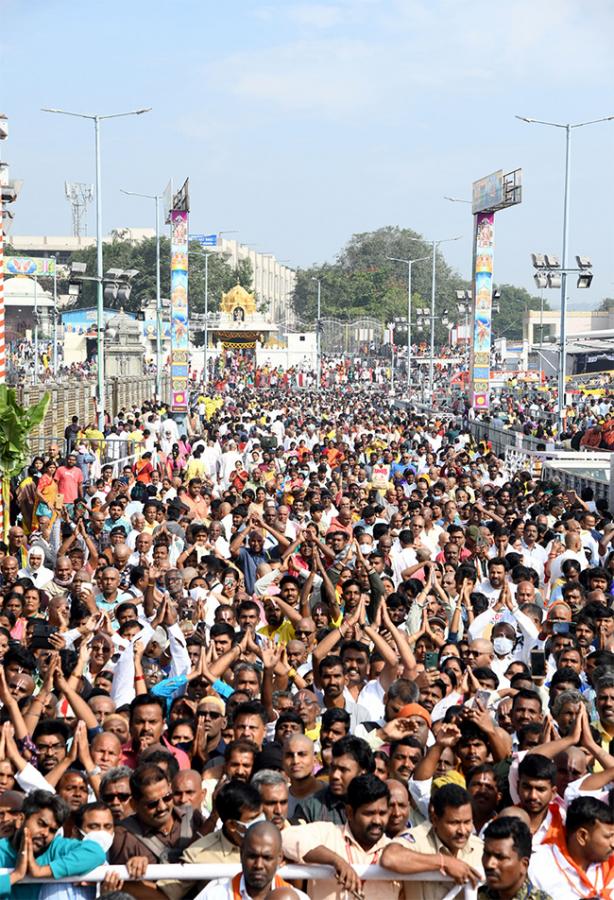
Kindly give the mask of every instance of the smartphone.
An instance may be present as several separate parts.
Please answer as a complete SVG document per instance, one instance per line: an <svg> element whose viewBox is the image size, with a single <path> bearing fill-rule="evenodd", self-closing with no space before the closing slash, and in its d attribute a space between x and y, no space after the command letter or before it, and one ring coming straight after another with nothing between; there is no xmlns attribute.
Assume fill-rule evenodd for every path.
<svg viewBox="0 0 614 900"><path fill-rule="evenodd" d="M434 651L426 651L424 659L425 668L428 670L434 670L438 669L439 663L439 653Z"/></svg>
<svg viewBox="0 0 614 900"><path fill-rule="evenodd" d="M554 622L552 625L552 630L553 634L569 634L570 630L570 622Z"/></svg>
<svg viewBox="0 0 614 900"><path fill-rule="evenodd" d="M535 677L544 677L546 673L545 658L545 652L542 650L532 650L530 654L530 664L532 675Z"/></svg>
<svg viewBox="0 0 614 900"><path fill-rule="evenodd" d="M48 641L51 634L57 633L58 628L43 621L36 621L32 626L32 637L30 643L30 650L40 649L47 650L54 650L53 645Z"/></svg>
<svg viewBox="0 0 614 900"><path fill-rule="evenodd" d="M490 701L491 691L485 689L481 689L476 692L475 697L480 703L486 710Z"/></svg>

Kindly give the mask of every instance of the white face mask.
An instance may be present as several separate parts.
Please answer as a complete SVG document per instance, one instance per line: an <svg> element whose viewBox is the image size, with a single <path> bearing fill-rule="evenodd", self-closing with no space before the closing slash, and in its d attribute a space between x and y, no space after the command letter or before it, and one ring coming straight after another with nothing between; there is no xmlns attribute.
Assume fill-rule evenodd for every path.
<svg viewBox="0 0 614 900"><path fill-rule="evenodd" d="M244 837L248 829L253 825L259 822L266 821L266 816L261 812L257 817L247 822L241 822L237 821L238 830L241 834Z"/></svg>
<svg viewBox="0 0 614 900"><path fill-rule="evenodd" d="M192 599L197 601L202 599L206 599L208 594L207 590L201 586L197 586L189 590L189 595Z"/></svg>
<svg viewBox="0 0 614 900"><path fill-rule="evenodd" d="M511 652L514 646L514 641L505 637L496 637L493 641L493 646L495 653L499 656L505 656Z"/></svg>
<svg viewBox="0 0 614 900"><path fill-rule="evenodd" d="M98 844L106 854L110 849L115 836L113 832L101 830L96 830L88 832L81 832L84 840L92 841Z"/></svg>

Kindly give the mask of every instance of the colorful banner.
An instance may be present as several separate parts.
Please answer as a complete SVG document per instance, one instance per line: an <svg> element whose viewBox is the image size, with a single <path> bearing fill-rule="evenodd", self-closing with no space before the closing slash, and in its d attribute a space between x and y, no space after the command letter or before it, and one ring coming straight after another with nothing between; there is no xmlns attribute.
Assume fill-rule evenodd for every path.
<svg viewBox="0 0 614 900"><path fill-rule="evenodd" d="M490 354L491 350L492 318L493 269L494 259L494 212L478 213L476 220L475 268L474 275L474 324L472 350L472 367L471 374L473 403L474 409L483 410L489 407Z"/></svg>
<svg viewBox="0 0 614 900"><path fill-rule="evenodd" d="M171 233L171 303L170 312L171 334L171 410L178 412L186 412L188 407L189 353L188 312L188 212L183 210L172 210L170 215Z"/></svg>
<svg viewBox="0 0 614 900"><path fill-rule="evenodd" d="M504 185L503 170L498 171L478 180L473 183L472 198L472 212L476 214L483 211L488 211L501 206L504 199Z"/></svg>
<svg viewBox="0 0 614 900"><path fill-rule="evenodd" d="M9 256L5 258L5 274L28 276L53 276L55 272L55 260L47 258L33 258L13 256Z"/></svg>

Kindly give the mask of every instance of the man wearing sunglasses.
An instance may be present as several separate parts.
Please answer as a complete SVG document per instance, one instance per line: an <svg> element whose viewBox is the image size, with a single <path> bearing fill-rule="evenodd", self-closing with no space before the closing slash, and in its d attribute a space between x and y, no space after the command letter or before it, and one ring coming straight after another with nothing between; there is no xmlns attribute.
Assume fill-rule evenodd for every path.
<svg viewBox="0 0 614 900"><path fill-rule="evenodd" d="M199 811L189 806L175 808L172 786L164 772L155 764L145 763L137 768L130 777L130 784L134 814L126 817L116 827L114 840L109 853L109 862L126 865L131 877L143 884L132 884L127 888L135 897L144 896L143 887L154 891L155 883L143 881L149 864L164 864L178 862L183 851L202 833L203 819Z"/></svg>
<svg viewBox="0 0 614 900"><path fill-rule="evenodd" d="M109 770L102 776L100 784L100 799L110 807L115 825L133 812L132 797L130 786L130 778L133 772L126 766L118 766Z"/></svg>

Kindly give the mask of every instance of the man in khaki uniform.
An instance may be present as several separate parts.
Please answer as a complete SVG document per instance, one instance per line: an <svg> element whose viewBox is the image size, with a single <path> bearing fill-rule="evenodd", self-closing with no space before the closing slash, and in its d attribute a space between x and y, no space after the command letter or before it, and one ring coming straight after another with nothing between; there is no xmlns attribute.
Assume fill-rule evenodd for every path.
<svg viewBox="0 0 614 900"><path fill-rule="evenodd" d="M416 872L415 853L437 855L440 873L463 883L483 881L482 859L483 843L473 832L473 822L470 794L457 784L446 784L434 793L429 806L430 820L410 830L405 837L396 839L382 852L380 864L398 873L408 874ZM432 881L405 881L405 900L442 900L450 889L449 883Z"/></svg>
<svg viewBox="0 0 614 900"><path fill-rule="evenodd" d="M254 822L262 819L260 795L255 787L239 782L230 782L221 789L215 801L211 824L214 828L218 817L222 822L222 828L209 834L193 843L183 852L180 863L200 863L241 864L240 848L247 829ZM194 882L166 880L158 882L157 886L171 900L179 900L189 894L193 897L205 885Z"/></svg>
<svg viewBox="0 0 614 900"><path fill-rule="evenodd" d="M395 870L410 874L431 872L438 878L441 866L440 855L429 847L425 853L416 852L414 845L391 843L384 833L389 818L390 794L388 786L374 775L366 774L353 778L347 790L347 821L344 826L328 822L316 822L287 828L282 831L282 845L285 858L303 864L324 864L334 866L337 880L320 880L309 883L308 892L311 900L344 900L348 892L363 895L364 900L398 900L403 890L401 882L387 878L382 881L361 881L354 869L353 865L388 865L383 860L392 849L394 856L400 853L401 865ZM462 883L478 879L477 873L462 860L449 856L445 874ZM424 882L408 882L406 896L412 900L420 896ZM443 898L451 886L447 883L444 890L434 896Z"/></svg>

